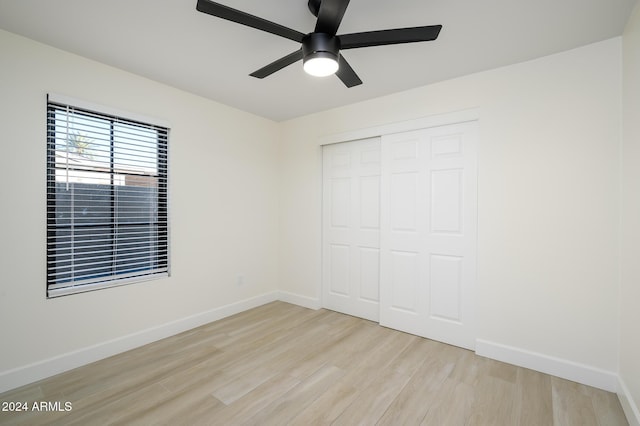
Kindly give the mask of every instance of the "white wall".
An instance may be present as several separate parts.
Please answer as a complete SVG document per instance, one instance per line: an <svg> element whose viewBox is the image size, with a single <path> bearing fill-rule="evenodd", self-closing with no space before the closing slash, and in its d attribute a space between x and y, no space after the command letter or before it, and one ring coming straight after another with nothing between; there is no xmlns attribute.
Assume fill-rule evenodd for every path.
<svg viewBox="0 0 640 426"><path fill-rule="evenodd" d="M639 259L640 249L640 3L629 20L623 39L623 142L622 171L621 250L621 288L620 309L621 313L620 366L620 378L628 393L624 396L627 410L635 404L635 421L640 425L640 349L640 310L638 306L640 302L640 263Z"/></svg>
<svg viewBox="0 0 640 426"><path fill-rule="evenodd" d="M266 294L275 294L277 287L278 196L277 145L279 138L278 124L107 66L0 31L0 232L0 391L16 378L16 369L144 331ZM46 134L46 95L48 91L119 109L162 119L171 123L170 154L171 278L48 300L45 292ZM237 273L245 274L245 284L239 287L235 284ZM135 338L126 341L120 348L136 342Z"/></svg>
<svg viewBox="0 0 640 426"><path fill-rule="evenodd" d="M477 337L486 341L567 361L614 379L618 368L618 259L619 145L621 134L621 38L617 38L545 58L476 74L284 122L281 150L281 289L319 300L321 272L321 178L319 137L348 131L469 108L480 107L478 265L476 314Z"/></svg>

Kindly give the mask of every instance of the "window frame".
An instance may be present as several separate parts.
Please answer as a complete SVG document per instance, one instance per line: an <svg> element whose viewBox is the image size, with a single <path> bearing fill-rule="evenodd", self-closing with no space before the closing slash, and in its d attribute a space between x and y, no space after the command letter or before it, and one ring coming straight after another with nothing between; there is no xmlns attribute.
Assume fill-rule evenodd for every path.
<svg viewBox="0 0 640 426"><path fill-rule="evenodd" d="M169 277L171 264L170 255L169 200L169 142L170 126L164 121L120 111L58 95L48 94L46 106L46 139L47 143L46 202L46 290L47 298L52 298ZM109 177L108 196L110 207L110 214L101 217L109 220L108 225L94 224L77 225L56 223L56 209L63 202L57 195L57 180L56 172L61 170L56 160L57 144L57 122L56 113L61 110L71 116L75 115L89 117L93 120L108 122L109 128L108 140L100 140L108 144L109 154L108 169L85 169L91 173L101 173ZM79 229L87 229L93 227L111 228L111 234L100 234L99 238L111 238L103 245L110 247L100 253L111 257L111 273L100 272L93 277L78 279L72 277L63 284L54 280L54 273L59 273L58 264L61 255L53 253L62 238L56 234L61 229L69 229L73 241ZM156 161L156 174L144 174L136 175L117 169L115 157L116 145L123 143L117 141L116 127L123 129L134 128L156 131L156 136L152 144ZM117 185L114 180L116 177L139 176L156 179L155 199L148 205L156 209L156 220L140 220L130 223L119 222L120 217L116 205L120 197L117 193L119 188L125 188L130 185ZM133 263L134 268L140 266L136 272L122 273L116 264L127 257L118 251L133 250L129 248L123 248L117 241L123 234L120 228L154 227L157 231L148 237L156 251L155 261L151 254ZM145 249L133 247L134 254L145 253ZM79 258L72 252L69 256L75 261ZM75 212L71 210L71 216L75 216ZM131 147L129 143L123 146ZM76 265L71 270L76 271Z"/></svg>

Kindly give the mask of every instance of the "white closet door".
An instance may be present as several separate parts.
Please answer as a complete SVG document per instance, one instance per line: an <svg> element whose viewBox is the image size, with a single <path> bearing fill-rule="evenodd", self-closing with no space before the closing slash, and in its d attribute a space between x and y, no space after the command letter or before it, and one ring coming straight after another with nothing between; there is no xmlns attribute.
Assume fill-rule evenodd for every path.
<svg viewBox="0 0 640 426"><path fill-rule="evenodd" d="M476 224L477 212L476 157L477 121L427 129L381 137L381 187L380 324L417 335L471 349L475 347L475 334L473 326L473 309L476 268Z"/></svg>
<svg viewBox="0 0 640 426"><path fill-rule="evenodd" d="M351 142L323 146L323 306L329 309L375 321L379 321L379 273L380 183L380 138L375 138Z"/></svg>

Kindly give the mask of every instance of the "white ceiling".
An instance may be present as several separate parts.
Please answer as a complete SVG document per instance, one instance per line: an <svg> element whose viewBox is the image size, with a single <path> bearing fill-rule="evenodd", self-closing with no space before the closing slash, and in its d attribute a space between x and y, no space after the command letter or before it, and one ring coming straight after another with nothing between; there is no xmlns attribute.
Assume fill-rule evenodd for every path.
<svg viewBox="0 0 640 426"><path fill-rule="evenodd" d="M338 34L391 28L443 24L439 39L432 42L364 48L344 51L344 55L363 81L362 85L348 89L335 76L319 79L306 75L298 62L262 80L249 77L249 73L299 48L299 43L195 11L196 0L0 0L0 28L173 86L273 120L280 121L484 70L524 61L621 35L625 24L637 0L396 0L351 0ZM307 10L307 0L219 0L224 4L306 33L313 31L316 18Z"/></svg>

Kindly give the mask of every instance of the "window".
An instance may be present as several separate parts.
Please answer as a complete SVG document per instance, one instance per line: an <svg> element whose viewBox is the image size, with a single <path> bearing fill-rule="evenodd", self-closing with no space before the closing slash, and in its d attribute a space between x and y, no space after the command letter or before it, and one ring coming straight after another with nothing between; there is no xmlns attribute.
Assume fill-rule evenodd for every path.
<svg viewBox="0 0 640 426"><path fill-rule="evenodd" d="M50 95L47 104L47 297L54 297L126 284L138 281L169 276L167 189L167 152L168 128L84 109L53 101Z"/></svg>

